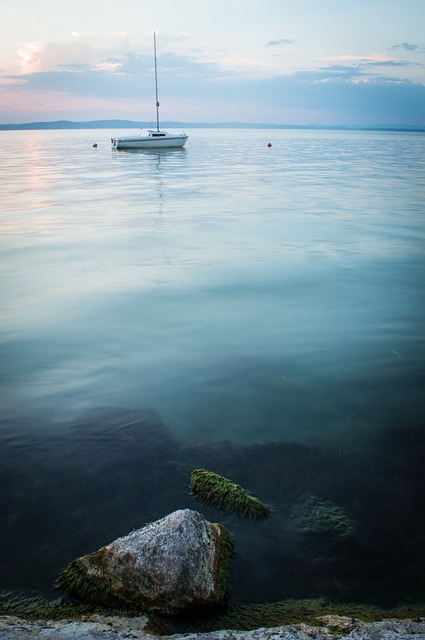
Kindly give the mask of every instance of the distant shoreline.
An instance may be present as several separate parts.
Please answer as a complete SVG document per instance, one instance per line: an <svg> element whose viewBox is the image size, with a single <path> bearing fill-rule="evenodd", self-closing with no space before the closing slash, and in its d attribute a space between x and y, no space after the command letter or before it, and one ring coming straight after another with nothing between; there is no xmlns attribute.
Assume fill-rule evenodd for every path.
<svg viewBox="0 0 425 640"><path fill-rule="evenodd" d="M404 132L412 132L421 133L425 132L425 126L395 125L316 125L312 124L308 125L273 124L263 123L251 123L229 122L216 123L198 122L191 122L185 123L168 121L163 123L164 128L196 128L225 129L229 128L240 129L256 129L305 130L363 131ZM133 128L154 128L155 124L151 122L144 123L125 120L101 120L78 122L63 120L46 122L35 122L16 124L0 124L0 131L29 130L102 129Z"/></svg>

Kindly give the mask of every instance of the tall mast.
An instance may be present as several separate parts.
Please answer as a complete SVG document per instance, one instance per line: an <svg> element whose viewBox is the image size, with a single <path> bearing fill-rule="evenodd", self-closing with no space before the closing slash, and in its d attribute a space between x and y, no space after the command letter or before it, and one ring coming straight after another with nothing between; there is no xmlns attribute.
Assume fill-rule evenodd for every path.
<svg viewBox="0 0 425 640"><path fill-rule="evenodd" d="M156 42L156 35L154 31L154 56L155 78L155 84L156 106L156 113L157 131L159 131L159 108L158 93L157 72L157 63Z"/></svg>

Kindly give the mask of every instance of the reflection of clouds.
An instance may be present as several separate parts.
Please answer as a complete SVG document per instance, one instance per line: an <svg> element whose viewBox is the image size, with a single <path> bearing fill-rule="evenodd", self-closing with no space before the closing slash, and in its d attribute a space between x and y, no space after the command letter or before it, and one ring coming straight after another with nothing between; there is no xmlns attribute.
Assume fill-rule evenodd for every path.
<svg viewBox="0 0 425 640"><path fill-rule="evenodd" d="M50 190L51 172L52 168L51 163L46 157L44 146L40 135L24 135L19 142L21 149L15 161L10 156L6 159L8 167L3 173L2 187L0 193L4 209L9 215L3 217L1 224L1 230L3 234L13 234L17 233L32 234L42 234L59 224L59 216L54 214L53 203Z"/></svg>

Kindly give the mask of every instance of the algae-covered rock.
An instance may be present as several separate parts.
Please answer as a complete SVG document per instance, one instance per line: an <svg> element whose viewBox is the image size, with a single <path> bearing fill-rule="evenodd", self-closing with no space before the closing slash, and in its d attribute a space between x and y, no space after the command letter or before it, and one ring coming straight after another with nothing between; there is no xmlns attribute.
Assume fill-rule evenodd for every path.
<svg viewBox="0 0 425 640"><path fill-rule="evenodd" d="M67 566L58 579L58 585L72 598L80 602L108 606L118 606L171 615L179 613L192 607L222 604L227 596L233 553L233 544L230 535L222 525L209 523L199 512L186 509L174 512L163 518L114 541L95 552L76 559Z"/></svg>
<svg viewBox="0 0 425 640"><path fill-rule="evenodd" d="M344 542L352 539L356 536L356 531L353 519L349 516L345 510L338 505L330 501L321 498L307 491L294 506L289 522L291 529L296 533L305 535L310 537L325 538L331 542Z"/></svg>
<svg viewBox="0 0 425 640"><path fill-rule="evenodd" d="M254 520L268 516L270 513L270 508L260 500L250 494L238 484L229 479L207 470L203 469L195 469L191 475L191 492L200 502L217 508L226 512L234 513Z"/></svg>

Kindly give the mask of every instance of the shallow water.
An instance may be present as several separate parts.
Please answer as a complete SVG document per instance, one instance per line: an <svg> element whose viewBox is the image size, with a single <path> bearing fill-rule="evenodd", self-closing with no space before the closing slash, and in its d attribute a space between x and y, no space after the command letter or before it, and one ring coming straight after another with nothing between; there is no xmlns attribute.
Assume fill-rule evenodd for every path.
<svg viewBox="0 0 425 640"><path fill-rule="evenodd" d="M424 418L425 134L409 133L233 130L191 130L186 149L157 152L112 152L108 138L120 132L100 130L1 132L0 162L2 303L0 314L2 459L0 501L5 516L2 587L48 589L64 563L176 508L190 506L227 525L238 543L232 596L239 601L310 595L393 600L423 596L424 542L421 456L425 449ZM229 475L273 505L273 517L266 523L250 523L200 507L187 492L191 469L202 466ZM311 494L341 508L356 522L356 539L334 546L330 529L313 541L293 523Z"/></svg>

